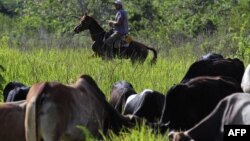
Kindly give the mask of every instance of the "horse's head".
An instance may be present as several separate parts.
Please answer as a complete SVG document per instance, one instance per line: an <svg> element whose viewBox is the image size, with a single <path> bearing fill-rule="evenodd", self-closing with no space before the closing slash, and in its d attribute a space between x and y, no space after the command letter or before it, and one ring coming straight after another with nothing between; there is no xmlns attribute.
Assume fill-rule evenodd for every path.
<svg viewBox="0 0 250 141"><path fill-rule="evenodd" d="M84 16L81 17L80 22L74 29L74 32L77 33L78 33L87 29L89 29L89 28L91 24L93 19L89 16L88 17L87 13L85 13Z"/></svg>

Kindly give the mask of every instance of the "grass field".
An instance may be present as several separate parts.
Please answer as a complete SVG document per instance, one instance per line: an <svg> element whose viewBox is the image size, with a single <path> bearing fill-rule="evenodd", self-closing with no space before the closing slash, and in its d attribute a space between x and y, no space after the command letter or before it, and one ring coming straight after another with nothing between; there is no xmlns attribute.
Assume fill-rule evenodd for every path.
<svg viewBox="0 0 250 141"><path fill-rule="evenodd" d="M132 65L129 60L120 60L116 59L112 61L103 61L99 58L91 58L91 49L87 48L77 49L68 48L64 49L58 49L54 48L50 49L42 48L19 49L1 46L0 49L0 61L6 71L2 74L6 81L6 83L10 81L19 81L29 85L43 81L58 81L67 84L75 82L78 76L82 74L87 74L91 75L106 95L107 99L109 99L111 88L116 81L123 80L129 81L134 87L137 92L140 92L147 88L155 90L165 94L172 85L179 82L184 75L187 69L196 58L193 54L183 48L173 50L166 54L160 53L156 64L151 66L150 64L151 54L150 55L144 64L140 65L141 64ZM118 136L113 135L105 140L110 140L141 141L145 140L149 141L162 140L166 140L167 138L161 135L152 134L148 127L142 126L144 127L134 129L129 132L123 132Z"/></svg>
<svg viewBox="0 0 250 141"><path fill-rule="evenodd" d="M157 61L156 65L150 65L150 60L153 56L149 56L145 63L141 65L140 64L132 65L129 60L122 60L116 59L112 61L102 61L101 58L92 58L90 48L76 49L36 49L22 50L10 48L0 48L0 57L1 63L6 70L3 75L7 82L15 80L30 85L43 81L58 81L64 83L72 83L82 74L88 74L92 76L108 98L112 84L120 80L125 80L130 82L134 85L135 89L139 92L147 88L153 89L165 93L174 83L178 83L184 75L186 70L194 60L194 56L188 56L188 53L185 57L172 55L164 56L160 54Z"/></svg>

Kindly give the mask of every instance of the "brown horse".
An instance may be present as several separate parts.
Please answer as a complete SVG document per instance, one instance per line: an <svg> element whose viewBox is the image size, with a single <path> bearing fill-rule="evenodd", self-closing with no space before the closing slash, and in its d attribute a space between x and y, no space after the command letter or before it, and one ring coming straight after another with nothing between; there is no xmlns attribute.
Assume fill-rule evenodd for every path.
<svg viewBox="0 0 250 141"><path fill-rule="evenodd" d="M92 50L93 50L96 56L104 57L105 52L106 50L104 45L103 47L104 42L103 41L105 38L106 37L110 35L110 33L105 31L98 23L95 19L85 14L82 18L81 16L80 24L75 27L74 30L75 33L78 33L85 30L89 29L91 36L91 37L94 42L92 46ZM153 48L148 47L145 45L141 43L134 41L132 41L129 45L128 47L118 47L120 48L113 47L113 53L116 57L121 58L126 58L126 59L130 58L133 64L134 63L137 61L141 62L142 63L144 62L148 55L148 50L150 50L153 52L154 56L151 62L151 63L155 63L157 58L157 53L155 49Z"/></svg>

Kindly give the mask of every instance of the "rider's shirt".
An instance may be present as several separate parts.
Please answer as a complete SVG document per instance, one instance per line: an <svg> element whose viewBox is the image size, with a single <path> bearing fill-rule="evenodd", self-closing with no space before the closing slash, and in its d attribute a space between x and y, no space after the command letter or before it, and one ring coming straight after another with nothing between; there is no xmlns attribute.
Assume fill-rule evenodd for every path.
<svg viewBox="0 0 250 141"><path fill-rule="evenodd" d="M120 20L123 22L119 25L114 26L114 31L119 33L120 34L124 34L122 35L128 34L128 19L127 12L123 9L119 9L121 10L117 11L115 19L116 21Z"/></svg>

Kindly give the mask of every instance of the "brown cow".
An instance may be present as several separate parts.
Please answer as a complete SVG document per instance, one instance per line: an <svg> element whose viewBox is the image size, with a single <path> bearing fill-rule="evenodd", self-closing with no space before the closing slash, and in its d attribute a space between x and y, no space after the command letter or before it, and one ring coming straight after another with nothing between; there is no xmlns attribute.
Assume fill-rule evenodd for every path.
<svg viewBox="0 0 250 141"><path fill-rule="evenodd" d="M16 102L0 103L0 140L9 141L25 141L24 122L25 114L25 110L26 102L24 101L20 101Z"/></svg>
<svg viewBox="0 0 250 141"><path fill-rule="evenodd" d="M123 117L110 106L106 100L104 95L95 82L90 76L86 75L82 75L74 85L70 86L55 82L40 83L32 86L27 96L27 109L25 122L26 134L26 141L39 141L41 138L45 141L60 141L58 140L76 141L85 140L82 132L77 126L79 125L87 128L94 137L101 137L99 130L105 134L106 134L108 129L110 129L117 133L123 125L128 126L130 125L127 118Z"/></svg>

